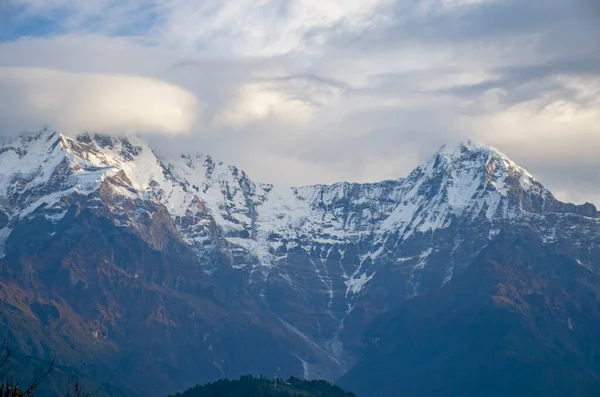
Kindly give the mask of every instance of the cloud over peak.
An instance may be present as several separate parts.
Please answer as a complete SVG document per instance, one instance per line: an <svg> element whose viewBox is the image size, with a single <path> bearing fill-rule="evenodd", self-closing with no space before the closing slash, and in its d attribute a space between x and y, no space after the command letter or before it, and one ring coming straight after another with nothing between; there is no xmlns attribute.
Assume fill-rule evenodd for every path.
<svg viewBox="0 0 600 397"><path fill-rule="evenodd" d="M39 128L45 124L66 132L75 133L82 131L99 131L111 134L124 134L157 133L175 135L189 132L194 124L199 108L198 102L194 95L186 90L175 85L154 79L132 75L120 74L86 73L71 73L48 68L16 67L0 67L0 91L4 93L0 99L0 127L3 131L15 133Z"/></svg>

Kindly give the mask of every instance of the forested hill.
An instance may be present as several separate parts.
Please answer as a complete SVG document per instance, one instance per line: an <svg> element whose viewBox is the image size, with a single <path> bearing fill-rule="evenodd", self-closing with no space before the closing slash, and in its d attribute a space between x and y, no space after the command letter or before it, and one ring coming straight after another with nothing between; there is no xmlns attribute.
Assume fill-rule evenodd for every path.
<svg viewBox="0 0 600 397"><path fill-rule="evenodd" d="M292 377L286 381L280 379L274 380L262 377L256 378L250 375L241 377L239 380L231 380L225 379L203 385L198 385L184 392L168 397L221 397L225 396L230 397L291 397L295 396L302 397L356 397L354 393L344 391L339 387L322 380L314 380L310 381L302 380Z"/></svg>

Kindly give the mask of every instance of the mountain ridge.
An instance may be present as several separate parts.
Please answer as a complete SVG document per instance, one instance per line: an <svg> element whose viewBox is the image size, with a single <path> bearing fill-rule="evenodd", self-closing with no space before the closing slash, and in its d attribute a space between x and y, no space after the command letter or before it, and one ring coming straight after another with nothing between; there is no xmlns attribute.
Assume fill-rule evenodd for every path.
<svg viewBox="0 0 600 397"><path fill-rule="evenodd" d="M600 271L600 223L596 206L561 203L526 171L497 150L471 143L444 148L404 178L367 184L349 183L287 187L255 182L243 171L216 161L207 155L187 155L166 159L157 157L148 144L138 138L115 138L94 134L84 134L71 138L48 129L32 137L18 138L0 147L0 257L0 261L25 298L14 306L23 308L10 316L29 315L30 304L57 305L72 317L80 338L106 338L105 351L122 351L125 341L141 351L172 332L182 332L203 359L194 364L192 356L179 360L162 350L153 352L190 379L193 375L182 368L196 365L205 369L208 381L217 376L238 376L249 371L232 364L234 354L220 338L217 323L227 324L231 335L241 332L245 320L256 325L245 337L274 338L272 369L280 366L283 375L335 379L352 366L360 353L365 326L381 313L394 309L410 296L435 291L464 270L485 246L506 230L533 233L587 270ZM127 320L127 313L135 313L134 303L143 307L144 315L168 328L169 332L147 325L148 340L128 340L126 330L141 329ZM97 302L96 308L79 304L75 289ZM60 300L38 296L28 279ZM187 341L169 339L169 347L178 352ZM205 334L188 334L185 327L199 327ZM121 290L125 285L137 292L130 297ZM47 274L53 268L62 275L55 280ZM252 352L242 347L244 363ZM235 313L239 320L228 319L228 312ZM49 323L56 327L60 319Z"/></svg>

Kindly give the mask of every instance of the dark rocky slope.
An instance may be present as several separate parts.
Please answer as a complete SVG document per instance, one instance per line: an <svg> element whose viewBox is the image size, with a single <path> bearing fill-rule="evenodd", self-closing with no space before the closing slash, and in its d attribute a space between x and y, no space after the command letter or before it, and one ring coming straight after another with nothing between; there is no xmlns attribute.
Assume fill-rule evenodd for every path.
<svg viewBox="0 0 600 397"><path fill-rule="evenodd" d="M388 313L372 324L367 332L363 352L357 365L341 379L341 384L356 391L358 396L398 397L453 396L571 396L592 397L600 394L600 278L580 265L543 244L537 237L523 233L500 236L487 246L465 271L436 292L412 298L405 302L399 310Z"/></svg>

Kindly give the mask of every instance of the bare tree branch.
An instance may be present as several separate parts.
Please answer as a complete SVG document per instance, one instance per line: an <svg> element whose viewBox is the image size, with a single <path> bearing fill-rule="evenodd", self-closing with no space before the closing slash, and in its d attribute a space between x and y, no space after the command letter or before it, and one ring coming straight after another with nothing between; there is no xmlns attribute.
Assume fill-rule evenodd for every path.
<svg viewBox="0 0 600 397"><path fill-rule="evenodd" d="M89 397L93 395L93 394L89 392L85 392L82 387L79 383L80 382L76 380L74 384L69 383L67 391L66 397Z"/></svg>
<svg viewBox="0 0 600 397"><path fill-rule="evenodd" d="M54 370L56 358L54 352L52 358L52 359L46 371L33 381L29 387L24 393L26 395L31 395L33 392L46 377Z"/></svg>
<svg viewBox="0 0 600 397"><path fill-rule="evenodd" d="M4 379L7 374L8 374L9 370L9 360L11 355L11 351L8 347L8 341L6 337L3 340L2 345L0 348L0 379Z"/></svg>

